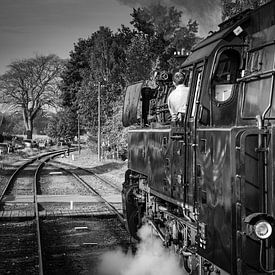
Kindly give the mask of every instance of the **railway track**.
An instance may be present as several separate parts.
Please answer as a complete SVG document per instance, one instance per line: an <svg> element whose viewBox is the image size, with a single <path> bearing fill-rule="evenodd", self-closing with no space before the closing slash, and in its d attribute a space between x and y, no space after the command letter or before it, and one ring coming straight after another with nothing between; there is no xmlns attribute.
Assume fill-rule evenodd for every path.
<svg viewBox="0 0 275 275"><path fill-rule="evenodd" d="M119 210L113 205L122 205L117 199L120 194L119 190L106 181L95 175L83 175L84 170L78 169L73 171L50 159L65 151L40 156L29 161L16 170L1 195L0 222L0 228L9 225L11 234L5 233L1 234L0 269L0 274L22 274L22 270L28 269L27 274L59 274L65 267L70 267L66 274L77 274L82 271L79 262L86 269L92 269L87 258L95 260L105 250L113 246L121 245L127 248L130 244L130 239L124 227L124 219L121 213L121 206ZM47 192L52 188L44 188L45 180L49 177L70 177L70 182L75 182L71 185L81 193L89 193L84 195L66 195ZM12 255L13 266L7 266L6 257L4 250L5 246ZM20 240L17 247L12 248L11 242L15 243L15 239ZM93 232L96 224L99 232L105 232L104 235ZM115 200L112 204L107 201L111 198L109 192ZM68 257L72 259L77 258L68 264ZM25 245L29 249L24 249ZM70 273L73 269L75 273ZM104 225L109 222L108 226Z"/></svg>
<svg viewBox="0 0 275 275"><path fill-rule="evenodd" d="M63 171L70 174L88 190L98 198L98 202L105 204L108 210L114 213L118 218L123 225L125 222L124 218L121 213L122 209L121 208L119 212L114 205L115 203L109 203L109 201L113 199L116 203L119 198L119 204L121 201L121 188L120 188L103 178L89 170L78 167L74 167L70 165L68 165L55 161L51 161L50 164L56 167L58 167Z"/></svg>
<svg viewBox="0 0 275 275"><path fill-rule="evenodd" d="M1 262L1 274L40 274L40 265L41 257L39 224L38 207L37 201L36 182L37 172L39 168L35 169L36 164L49 160L52 156L56 156L63 153L63 151L56 151L43 154L31 159L18 168L13 174L1 193L0 198L2 214L0 226L1 230L0 238L1 240L1 248L0 252ZM24 208L29 214L29 216L37 216L37 219L29 219L22 221L15 221L9 222L5 221L3 213L5 212L6 201L12 198L15 199L23 195L33 198L31 200L23 204L15 202L12 208L20 209ZM27 171L27 167L30 167Z"/></svg>

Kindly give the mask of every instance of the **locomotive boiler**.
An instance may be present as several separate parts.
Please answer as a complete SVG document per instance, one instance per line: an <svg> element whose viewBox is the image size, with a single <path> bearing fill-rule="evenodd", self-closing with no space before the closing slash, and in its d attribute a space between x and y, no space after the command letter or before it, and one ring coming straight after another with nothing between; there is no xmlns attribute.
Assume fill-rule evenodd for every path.
<svg viewBox="0 0 275 275"><path fill-rule="evenodd" d="M129 232L136 238L138 229L145 223L149 224L167 247L172 249L182 257L184 270L191 274L275 274L275 90L274 86L275 68L275 0L255 10L247 10L220 24L219 29L193 47L192 52L179 67L186 75L186 83L190 89L187 111L183 119L175 125L171 124L167 104L167 98L172 88L171 77L167 72L157 72L153 79L136 83L126 88L123 116L123 125L129 127L128 140L128 168L123 186L123 208Z"/></svg>

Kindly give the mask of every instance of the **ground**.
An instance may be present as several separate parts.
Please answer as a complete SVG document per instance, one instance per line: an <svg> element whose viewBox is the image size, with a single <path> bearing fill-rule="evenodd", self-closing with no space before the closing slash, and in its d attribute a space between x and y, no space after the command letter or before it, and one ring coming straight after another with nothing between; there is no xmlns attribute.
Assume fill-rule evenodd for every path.
<svg viewBox="0 0 275 275"><path fill-rule="evenodd" d="M81 274L85 275L99 274L97 271L102 255L108 252L115 250L119 247L123 251L128 251L132 246L131 238L115 216L105 217L100 216L95 217L89 216L73 217L68 216L57 218L53 216L45 217L40 224L45 245L44 246L46 258L45 263L45 274ZM18 245L33 248L36 242L30 236L23 233L33 225L30 221L17 220L7 224L4 220L0 225L1 237L2 239L0 253L0 274L37 274L37 265L33 256L33 250L24 249L24 251L14 252L18 250ZM111 159L99 161L97 155L88 149L83 149L79 155L78 151L72 152L67 156L64 155L55 159L56 160L71 165L86 168L93 171L114 184L121 188L124 180L124 174L127 168L127 162ZM31 149L21 153L2 155L0 159L1 166L0 167L0 194L12 173L18 165L40 151ZM54 179L54 185L57 189L60 180L68 184L68 179L59 175L59 180ZM75 203L74 208L79 206L83 209L82 205ZM82 226L86 229L78 230ZM90 202L90 208L94 207ZM15 236L16 242L13 241Z"/></svg>
<svg viewBox="0 0 275 275"><path fill-rule="evenodd" d="M124 180L124 174L127 169L127 161L125 162L120 160L110 159L99 161L97 154L93 153L90 149L86 148L81 150L80 155L78 151L72 152L68 155L70 156L56 158L56 160L72 165L90 169L94 172L98 174L102 177L120 187L121 187ZM17 163L37 153L37 150L28 150L20 153L5 155L0 156L0 174L1 188L7 180L9 174L9 170Z"/></svg>
<svg viewBox="0 0 275 275"><path fill-rule="evenodd" d="M97 174L98 174L105 179L115 184L119 187L121 187L124 180L124 175L127 169L127 161L124 161L112 159L107 159L100 161L98 160L98 156L89 149L83 149L79 155L78 151L72 153L67 157L60 157L55 159L57 160L72 165L90 169Z"/></svg>

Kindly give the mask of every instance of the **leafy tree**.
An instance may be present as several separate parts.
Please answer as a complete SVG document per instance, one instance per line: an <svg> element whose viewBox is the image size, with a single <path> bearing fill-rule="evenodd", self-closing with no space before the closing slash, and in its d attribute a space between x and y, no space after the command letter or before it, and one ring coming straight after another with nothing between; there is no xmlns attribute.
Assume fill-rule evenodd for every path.
<svg viewBox="0 0 275 275"><path fill-rule="evenodd" d="M128 83L132 83L144 79L148 79L153 65L154 56L150 50L151 46L148 39L142 35L136 35L132 40L129 46L126 51L126 63L125 78Z"/></svg>
<svg viewBox="0 0 275 275"><path fill-rule="evenodd" d="M151 61L152 67L158 59L159 65L162 69L171 69L169 66L169 60L173 57L174 51L184 49L189 51L196 41L196 34L198 30L198 25L196 21L189 20L187 26L181 26L181 20L182 12L177 10L173 7L167 7L159 3L156 4L152 4L146 7L134 9L132 15L133 19L131 22L136 29L148 40L149 46L149 51L151 54Z"/></svg>
<svg viewBox="0 0 275 275"><path fill-rule="evenodd" d="M117 44L120 48L120 54L122 54L122 56L118 58L121 58L126 57L123 54L125 50L131 42L132 38L138 33L136 31L129 28L130 27L126 27L123 25L121 25L121 29L120 27L116 33L115 32L114 38Z"/></svg>
<svg viewBox="0 0 275 275"><path fill-rule="evenodd" d="M5 113L3 116L3 122L1 126L1 132L6 135L12 135L21 134L23 133L25 128L24 127L22 119L22 115L18 113L9 114Z"/></svg>
<svg viewBox="0 0 275 275"><path fill-rule="evenodd" d="M51 117L46 130L46 134L50 137L56 139L60 136L59 133L58 124L59 126L59 114L56 114Z"/></svg>
<svg viewBox="0 0 275 275"><path fill-rule="evenodd" d="M100 29L92 35L93 40L93 44L90 50L90 62L91 74L94 80L99 82L100 81L106 81L110 80L111 74L114 67L115 57L114 58L113 48L116 46L114 41L112 32L109 28L105 27L100 27Z"/></svg>
<svg viewBox="0 0 275 275"><path fill-rule="evenodd" d="M89 105L85 101L82 107L78 99L90 99L92 94L90 88L93 87L89 79L90 69L90 50L93 44L93 40L91 37L86 39L79 39L77 43L73 45L75 49L70 52L70 57L65 64L65 68L61 76L62 81L60 86L61 90L61 99L63 111L58 113L58 116L53 116L47 130L48 135L54 138L64 138L67 133L70 129L74 129L69 135L72 137L77 133L75 127L77 124L77 113L80 112L83 107ZM87 93L81 94L79 93L83 88L85 85ZM71 115L68 116L65 115L64 110ZM88 117L87 112L82 110L82 112ZM64 126L61 128L61 122L64 122ZM83 121L81 121L81 125L83 125ZM67 117L68 121L65 121ZM88 85L83 84L87 83Z"/></svg>
<svg viewBox="0 0 275 275"><path fill-rule="evenodd" d="M24 134L26 130L25 129L23 121L21 112L16 112L12 113L8 112L3 114L3 122L1 126L1 132L6 135L13 135L20 134L20 135ZM33 123L33 132L39 134L45 134L45 130L49 121L49 117L48 113L43 110L39 111Z"/></svg>
<svg viewBox="0 0 275 275"><path fill-rule="evenodd" d="M104 124L113 121L113 117L117 115L116 110L112 107L122 103L121 95L127 81L126 73L128 64L127 62L128 58L126 50L131 42L137 33L122 25L121 28L115 34L108 28L102 27L90 37L89 60L89 69L83 78L81 84L76 95L77 100L76 101L81 121L81 125L86 125L92 135L95 135L97 131L98 121L98 89L100 83L101 99L101 111L100 115L102 124L104 129ZM118 122L121 122L121 117L119 117ZM118 132L113 133L118 135Z"/></svg>
<svg viewBox="0 0 275 275"><path fill-rule="evenodd" d="M102 140L104 145L105 143L105 148L102 149L106 151L108 151L113 154L116 150L121 156L127 149L127 128L125 128L122 124L122 119L121 121L123 106L123 102L122 97L116 102L112 103L111 107L114 111L112 116L105 123L102 128Z"/></svg>
<svg viewBox="0 0 275 275"><path fill-rule="evenodd" d="M77 119L77 114L70 111L70 109L66 108L64 110L52 115L52 118L50 118L46 132L49 137L56 139L64 138L65 139L73 139L77 134L78 127L76 122L75 124L75 122Z"/></svg>
<svg viewBox="0 0 275 275"><path fill-rule="evenodd" d="M270 0L222 0L222 20L225 20L239 13L244 10L249 8L253 9L258 7L263 4L264 4Z"/></svg>
<svg viewBox="0 0 275 275"><path fill-rule="evenodd" d="M103 27L86 39L81 39L74 45L74 49L70 54L70 58L66 64L66 68L62 76L62 98L63 106L68 108L73 112L80 112L81 124L93 128L97 126L97 103L98 83L102 82L101 94L102 92L102 111L104 120L111 111L108 107L109 102L115 99L121 92L125 84L125 78L123 73L126 69L126 55L125 50L135 34L135 32L122 25L118 32L114 34L109 28Z"/></svg>
<svg viewBox="0 0 275 275"><path fill-rule="evenodd" d="M138 31L151 36L156 36L160 34L167 36L173 35L175 29L179 27L181 21L182 11L178 11L173 7L167 7L163 5L160 2L156 4L151 4L147 7L137 8L139 9L133 9L133 13L131 15L134 19L130 22Z"/></svg>
<svg viewBox="0 0 275 275"><path fill-rule="evenodd" d="M186 53L190 52L191 48L201 39L196 35L198 31L198 25L196 21L189 20L186 26L179 28L175 31L174 36L169 46L166 51L168 58L169 67L174 69L177 65L177 61L174 55L174 52L183 51L183 54Z"/></svg>
<svg viewBox="0 0 275 275"><path fill-rule="evenodd" d="M198 31L198 25L196 21L189 20L186 26L184 26L175 30L174 36L172 41L171 42L170 46L171 48L180 49L184 48L186 50L191 50L192 46L197 42L198 38L196 34Z"/></svg>
<svg viewBox="0 0 275 275"><path fill-rule="evenodd" d="M126 63L126 56L124 50L125 44L126 46L132 34L128 28L122 27L122 30L115 36L110 29L105 27L99 27L101 28L90 37L92 42L89 49L89 71L82 80L82 84L77 93L77 103L80 114L84 121L90 125L88 126L95 127L97 124L97 118L98 112L97 108L98 102L98 88L100 82L101 90L101 115L103 124L112 114L112 110L110 107L111 102L116 101L120 95L125 85L125 79L124 75Z"/></svg>
<svg viewBox="0 0 275 275"><path fill-rule="evenodd" d="M15 109L22 111L24 124L26 129L28 139L32 139L33 129L33 123L39 111L47 107L56 105L58 96L59 89L58 86L60 79L59 77L63 68L63 61L55 55L49 55L47 56L37 56L33 58L20 60L14 62L9 65L9 69L5 74L0 77L0 90L2 102L9 104Z"/></svg>
<svg viewBox="0 0 275 275"><path fill-rule="evenodd" d="M98 114L97 106L98 98L97 100L98 83L97 83L93 80L89 81L89 78L84 81L83 82L77 94L76 93L78 110L81 118L81 123L82 125L86 125L87 128L92 129L96 128L97 124L97 112Z"/></svg>
<svg viewBox="0 0 275 275"><path fill-rule="evenodd" d="M34 120L34 124L33 122L34 128L34 133L41 134L45 134L49 121L50 117L50 113L46 112L42 110L40 111L39 111L35 119Z"/></svg>
<svg viewBox="0 0 275 275"><path fill-rule="evenodd" d="M89 54L89 50L92 44L92 38L86 39L79 39L77 43L74 46L74 50L70 52L70 59L66 62L64 70L61 76L62 80L60 87L61 89L61 97L63 107L68 107L75 110L77 109L76 102L76 96L78 91L82 84L83 79L85 79L86 74L90 71Z"/></svg>
<svg viewBox="0 0 275 275"><path fill-rule="evenodd" d="M121 110L123 102L121 97L123 89L127 84L144 79L148 79L153 68L158 61L163 69L169 69L171 59L175 50L183 47L190 50L196 39L197 27L197 22L190 20L186 26L181 26L181 20L182 12L178 11L173 7L167 7L159 3L146 7L134 9L132 15L132 20L133 30L122 25L120 29L114 34L108 27L101 27L87 39L78 41L70 55L66 68L62 77L62 97L63 105L73 113L78 112L81 119L81 124L89 128L89 132L93 134L97 132L98 110L98 88L100 82L101 92L101 120L103 127L103 136L112 135L109 139L109 143L124 139L120 137L121 132ZM57 121L52 124L58 124Z"/></svg>

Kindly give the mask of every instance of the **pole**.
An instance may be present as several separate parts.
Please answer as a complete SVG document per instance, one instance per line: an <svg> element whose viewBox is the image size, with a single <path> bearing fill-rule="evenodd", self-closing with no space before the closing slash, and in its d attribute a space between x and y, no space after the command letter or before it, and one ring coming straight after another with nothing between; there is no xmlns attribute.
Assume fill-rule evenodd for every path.
<svg viewBox="0 0 275 275"><path fill-rule="evenodd" d="M101 84L99 81L98 86L98 161L101 161L101 105L100 101L101 89Z"/></svg>
<svg viewBox="0 0 275 275"><path fill-rule="evenodd" d="M79 113L77 114L78 116L78 152L80 155L80 122Z"/></svg>

